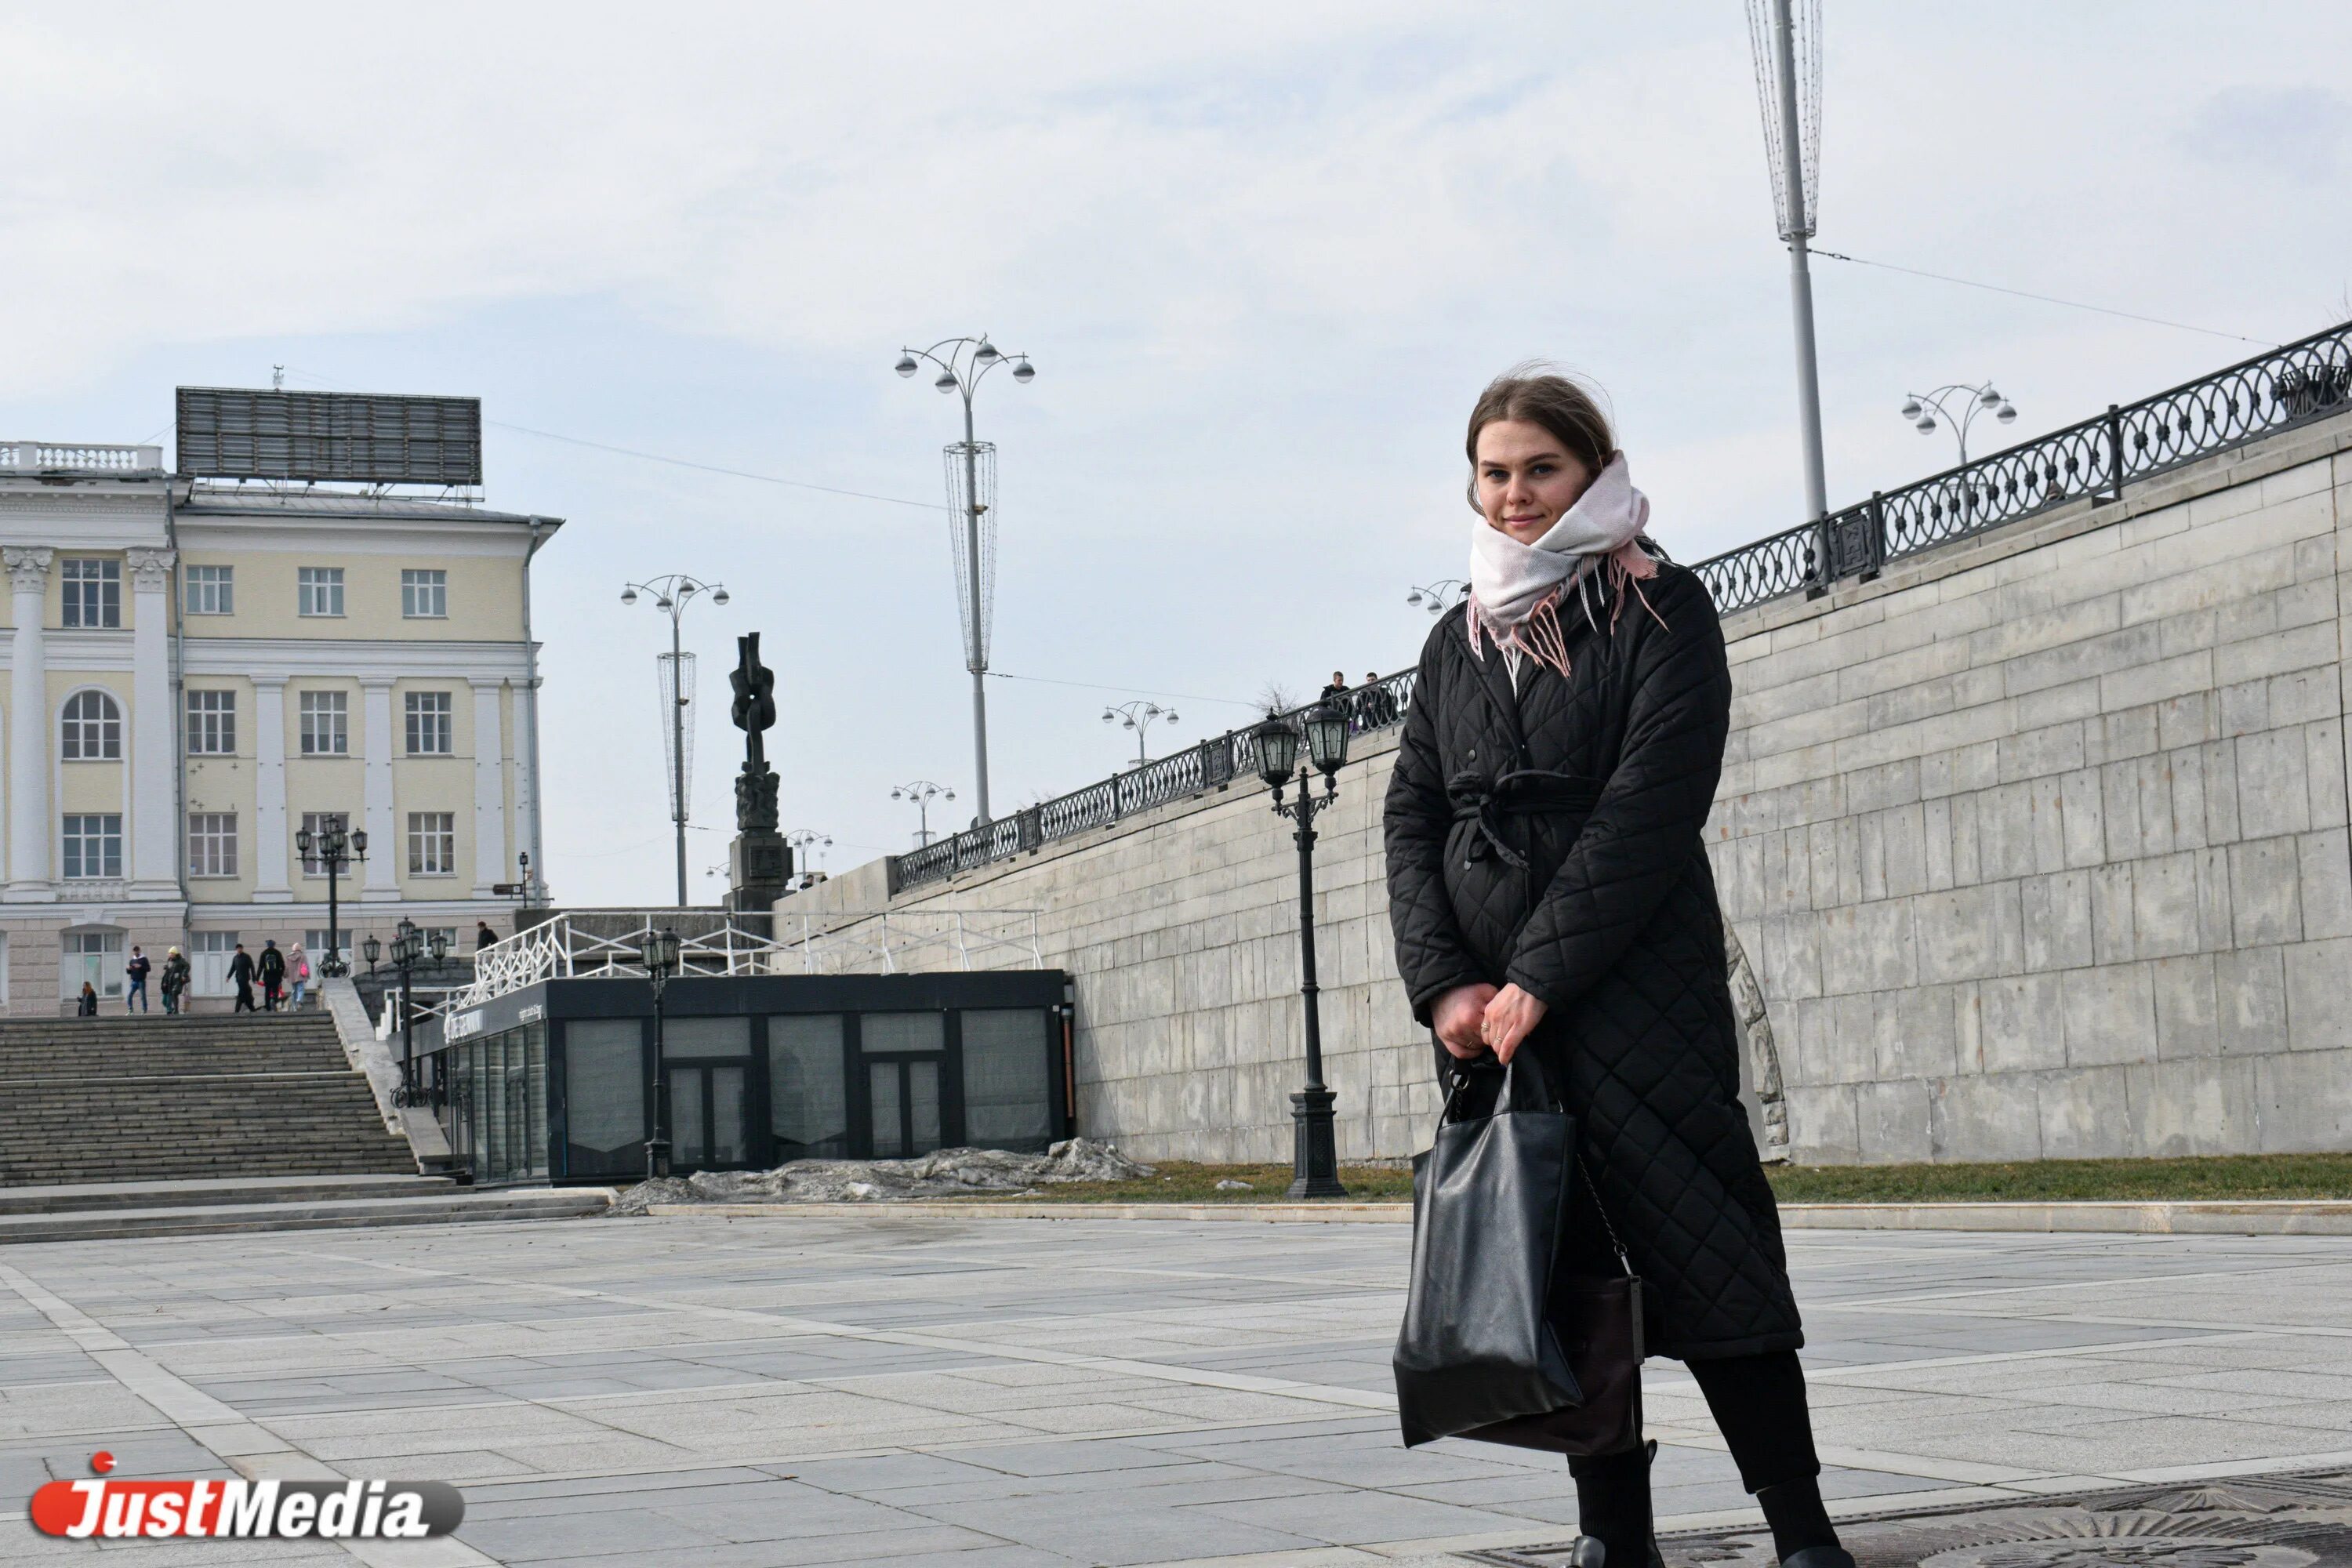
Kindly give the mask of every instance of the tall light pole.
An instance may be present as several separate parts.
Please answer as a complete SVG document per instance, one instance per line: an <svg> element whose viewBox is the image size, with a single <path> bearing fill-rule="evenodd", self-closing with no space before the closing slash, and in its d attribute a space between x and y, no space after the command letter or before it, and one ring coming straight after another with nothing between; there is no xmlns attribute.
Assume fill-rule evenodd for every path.
<svg viewBox="0 0 2352 1568"><path fill-rule="evenodd" d="M971 674L978 819L991 821L987 757L984 680L988 663L989 601L992 596L992 521L987 525L992 547L983 554L983 516L993 503L993 445L982 449L975 438L972 403L979 383L998 365L1011 364L1013 381L1025 385L1036 374L1026 354L1003 355L984 334L978 338L959 337L942 340L925 350L904 349L895 369L901 377L912 377L926 360L940 370L933 384L941 394L961 394L965 439L947 449L950 499L962 521L957 570L962 589L967 668ZM984 478L992 493L981 494Z"/></svg>
<svg viewBox="0 0 2352 1568"><path fill-rule="evenodd" d="M1139 700L1118 705L1106 706L1101 721L1107 724L1122 721L1125 728L1135 732L1138 745L1138 765L1142 766L1149 762L1146 736L1149 728L1153 722L1163 721L1172 725L1179 721L1179 715L1171 709L1162 709L1153 702Z"/></svg>
<svg viewBox="0 0 2352 1568"><path fill-rule="evenodd" d="M918 805L919 827L917 837L917 847L925 847L930 840L928 826L928 805L935 798L951 801L955 798L953 790L923 779L892 788L890 799L908 800Z"/></svg>
<svg viewBox="0 0 2352 1568"><path fill-rule="evenodd" d="M342 814L332 814L325 818L329 825L316 836L308 826L298 828L296 835L298 855L307 863L315 863L324 868L329 880L329 906L328 952L319 967L323 977L338 977L347 972L339 926L339 877L345 865L365 861L368 836L365 830L345 830Z"/></svg>
<svg viewBox="0 0 2352 1568"><path fill-rule="evenodd" d="M669 689L667 700L671 710L669 742L673 819L675 827L677 908L688 905L686 831L688 812L685 710L691 700L681 639L681 620L687 605L697 595L708 594L713 605L725 605L730 597L723 584L706 583L684 574L672 574L625 585L620 600L625 605L635 605L641 593L654 595L656 610L667 614L673 625L673 645L669 658Z"/></svg>
<svg viewBox="0 0 2352 1568"><path fill-rule="evenodd" d="M664 1000L667 984L679 966L682 941L677 930L666 927L656 931L649 930L639 937L639 957L653 993L655 1026L654 1075L651 1086L652 1129L646 1144L647 1181L666 1177L670 1173Z"/></svg>
<svg viewBox="0 0 2352 1568"><path fill-rule="evenodd" d="M1748 15L1780 234L1790 249L1791 305L1798 374L1799 407L1808 522L1818 522L1828 514L1808 243L1816 231L1815 190L1818 172L1821 40L1820 0L1804 0L1804 27L1801 37L1790 0L1748 0ZM1816 581L1824 586L1829 579L1827 538L1817 533L1814 545ZM1801 51L1804 58L1802 92L1799 78Z"/></svg>
<svg viewBox="0 0 2352 1568"><path fill-rule="evenodd" d="M1969 430L1976 417L1987 413L2002 425L2013 423L2018 412L1990 381L1979 385L1958 384L1944 385L1928 394L1908 393L1898 412L1923 435L1932 434L1938 426L1937 415L1950 425L1958 441L1958 464L1967 465ZM1956 414L1951 405L1955 399L1963 399Z"/></svg>

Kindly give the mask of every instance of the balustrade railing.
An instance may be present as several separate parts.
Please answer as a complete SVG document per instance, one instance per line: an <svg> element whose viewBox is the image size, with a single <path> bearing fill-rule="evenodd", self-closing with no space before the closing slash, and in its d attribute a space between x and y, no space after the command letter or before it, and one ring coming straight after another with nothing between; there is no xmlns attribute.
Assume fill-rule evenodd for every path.
<svg viewBox="0 0 2352 1568"><path fill-rule="evenodd" d="M1250 730L1229 731L1083 788L890 858L890 884L893 890L953 876L1172 802L1225 788L1236 778L1255 779L1257 757ZM1357 733L1370 732L1401 723L1410 708L1416 672L1407 671L1353 689L1334 700L1348 714ZM1295 720L1305 707L1286 715Z"/></svg>
<svg viewBox="0 0 2352 1568"><path fill-rule="evenodd" d="M163 469L162 447L152 445L119 445L16 441L0 443L0 472L33 473L43 472L125 473L159 471Z"/></svg>
<svg viewBox="0 0 2352 1568"><path fill-rule="evenodd" d="M1875 574L1886 562L1993 529L2085 497L2116 498L2126 486L2352 406L2352 323L2345 323L2189 383L1895 490L1693 566L1726 614L1789 593Z"/></svg>

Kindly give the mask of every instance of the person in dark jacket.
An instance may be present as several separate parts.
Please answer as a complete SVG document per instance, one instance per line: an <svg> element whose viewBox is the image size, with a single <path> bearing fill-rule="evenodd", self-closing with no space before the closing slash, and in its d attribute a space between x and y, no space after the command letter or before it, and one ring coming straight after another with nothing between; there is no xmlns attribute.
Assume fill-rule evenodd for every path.
<svg viewBox="0 0 2352 1568"><path fill-rule="evenodd" d="M262 989L262 1010L275 1012L279 1002L287 971L285 955L276 945L274 939L266 939L264 948L257 960L256 973Z"/></svg>
<svg viewBox="0 0 2352 1568"><path fill-rule="evenodd" d="M253 985L256 966L253 958L240 943L236 944L227 972L228 977L236 985L236 991L233 1012L256 1011Z"/></svg>
<svg viewBox="0 0 2352 1568"><path fill-rule="evenodd" d="M99 998L93 984L85 980L77 1002L77 1017L96 1017L99 1013Z"/></svg>
<svg viewBox="0 0 2352 1568"><path fill-rule="evenodd" d="M191 965L178 946L169 948L158 984L166 1016L175 1015L180 1011L181 1002L191 983Z"/></svg>
<svg viewBox="0 0 2352 1568"><path fill-rule="evenodd" d="M1774 1205L1742 1107L1722 920L1703 842L1727 740L1731 684L1717 613L1701 579L1667 561L1644 532L1648 510L1592 395L1563 376L1514 373L1486 388L1471 418L1472 592L1428 637L1385 804L1388 889L1399 968L1417 1019L1433 1030L1440 1076L1492 1090L1496 1075L1459 1067L1533 1050L1579 1128L1580 1174L1568 1227L1570 1272L1636 1274L1643 1279L1651 1351L1685 1361L1713 1411L1747 1489L1759 1496L1785 1568L1853 1568L1825 1515L1798 1349L1803 1341ZM1603 1545L1609 1568L1655 1562L1645 1453L1571 1461L1583 1532Z"/></svg>
<svg viewBox="0 0 2352 1568"><path fill-rule="evenodd" d="M476 939L476 952L479 952L498 940L495 933L485 921L478 921L478 928Z"/></svg>
<svg viewBox="0 0 2352 1568"><path fill-rule="evenodd" d="M138 1011L148 1011L147 984L153 966L139 946L134 945L125 969L127 986L125 1001L126 1014L133 1010L134 1003Z"/></svg>

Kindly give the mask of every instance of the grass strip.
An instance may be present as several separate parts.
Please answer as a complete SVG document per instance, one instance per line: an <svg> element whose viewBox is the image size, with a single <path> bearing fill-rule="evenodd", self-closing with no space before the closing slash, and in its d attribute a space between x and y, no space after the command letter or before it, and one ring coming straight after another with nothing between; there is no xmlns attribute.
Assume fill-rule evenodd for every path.
<svg viewBox="0 0 2352 1568"><path fill-rule="evenodd" d="M1791 1204L2144 1200L2352 1199L2352 1152L2156 1159L2069 1160L2012 1163L1776 1167L1767 1173L1780 1201ZM1150 1179L1045 1185L1016 1200L1025 1203L1260 1203L1283 1201L1293 1176L1289 1165L1161 1162ZM1410 1202L1411 1172L1401 1165L1348 1165L1339 1173L1352 1201ZM1247 1187L1218 1187L1220 1182L1247 1183ZM976 1194L971 1202L1006 1201Z"/></svg>

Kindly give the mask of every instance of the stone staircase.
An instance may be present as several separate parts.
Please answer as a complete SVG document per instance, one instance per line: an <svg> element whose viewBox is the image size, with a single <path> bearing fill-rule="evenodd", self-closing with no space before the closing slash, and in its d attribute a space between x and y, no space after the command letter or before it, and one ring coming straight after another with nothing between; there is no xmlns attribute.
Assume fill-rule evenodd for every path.
<svg viewBox="0 0 2352 1568"><path fill-rule="evenodd" d="M0 1020L0 1194L15 1187L268 1178L416 1174L417 1165L405 1139L388 1129L364 1076L351 1066L330 1017L316 1011L297 1014Z"/></svg>
<svg viewBox="0 0 2352 1568"><path fill-rule="evenodd" d="M0 1187L0 1244L304 1230L348 1227L581 1217L604 1212L613 1194L604 1188L470 1190L443 1177L394 1174L327 1177L268 1177Z"/></svg>

